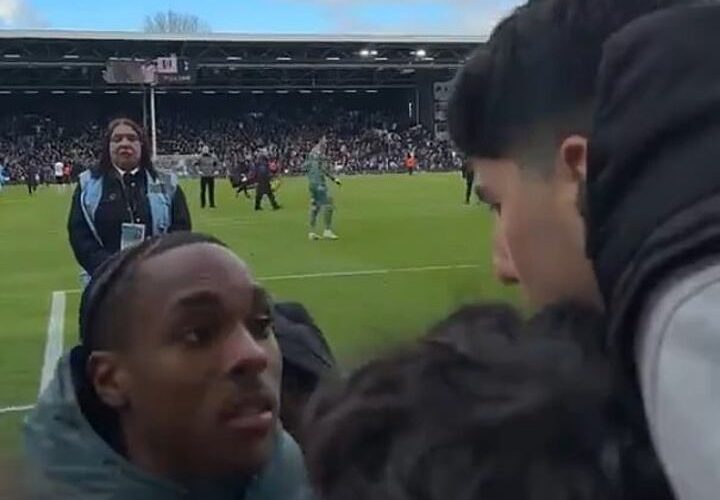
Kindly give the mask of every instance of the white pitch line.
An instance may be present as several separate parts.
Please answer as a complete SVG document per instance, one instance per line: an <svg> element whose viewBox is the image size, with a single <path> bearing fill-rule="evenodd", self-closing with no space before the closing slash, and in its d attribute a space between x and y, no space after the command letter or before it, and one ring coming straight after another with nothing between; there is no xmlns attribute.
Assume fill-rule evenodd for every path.
<svg viewBox="0 0 720 500"><path fill-rule="evenodd" d="M58 361L62 354L64 335L64 324L66 304L66 293L63 291L54 291L52 294L51 308L47 331L47 336L39 392L41 394L51 381Z"/></svg>
<svg viewBox="0 0 720 500"><path fill-rule="evenodd" d="M415 273L436 271L455 270L476 268L480 266L468 264L469 265L455 265L433 266L419 267L397 268L369 270L338 272L286 275L263 277L258 278L259 281L283 281L306 279L345 277L366 276L381 275L397 273Z"/></svg>
<svg viewBox="0 0 720 500"><path fill-rule="evenodd" d="M77 289L53 292L50 318L48 326L47 341L41 379L40 393L44 390L52 378L56 364L62 353L63 345L64 321L66 302L66 294L79 294L82 290ZM259 281L290 281L294 280L383 275L398 273L415 273L451 270L474 269L481 266L475 264L460 264L458 265L444 265L398 268L337 272L316 273L272 276L258 278ZM22 412L31 410L33 405L26 406L16 406L5 408L0 408L0 414Z"/></svg>
<svg viewBox="0 0 720 500"><path fill-rule="evenodd" d="M288 281L306 279L317 279L343 277L367 276L380 275L399 273L415 273L439 271L470 269L475 269L481 267L476 264L460 264L456 265L442 265L417 267L395 268L367 270L299 274L270 276L257 278L259 282L276 281ZM82 289L69 289L62 291L68 294L74 295L82 293Z"/></svg>
<svg viewBox="0 0 720 500"><path fill-rule="evenodd" d="M34 405L26 405L22 406L12 406L8 407L0 408L0 415L5 414L26 412L32 410L34 407Z"/></svg>

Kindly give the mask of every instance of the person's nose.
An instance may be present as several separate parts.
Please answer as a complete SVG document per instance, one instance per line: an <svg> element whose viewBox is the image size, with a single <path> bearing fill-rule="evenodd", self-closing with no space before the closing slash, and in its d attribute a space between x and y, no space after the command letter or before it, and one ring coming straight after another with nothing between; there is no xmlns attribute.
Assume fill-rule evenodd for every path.
<svg viewBox="0 0 720 500"><path fill-rule="evenodd" d="M496 225L493 236L493 264L496 277L500 282L506 285L512 285L519 283L519 277L510 253L506 240L501 230Z"/></svg>
<svg viewBox="0 0 720 500"><path fill-rule="evenodd" d="M506 285L513 285L518 283L519 279L515 270L511 263L501 257L494 256L494 267L496 278L502 283Z"/></svg>
<svg viewBox="0 0 720 500"><path fill-rule="evenodd" d="M267 368L269 362L268 353L262 344L255 339L244 324L241 324L227 337L223 346L223 365L226 371L239 375L259 374Z"/></svg>

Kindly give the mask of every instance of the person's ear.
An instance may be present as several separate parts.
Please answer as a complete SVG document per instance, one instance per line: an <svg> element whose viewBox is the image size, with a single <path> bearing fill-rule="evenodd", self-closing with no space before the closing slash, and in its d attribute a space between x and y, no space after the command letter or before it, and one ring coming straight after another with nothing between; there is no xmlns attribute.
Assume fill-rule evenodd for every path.
<svg viewBox="0 0 720 500"><path fill-rule="evenodd" d="M129 386L127 374L120 364L117 354L111 352L101 351L96 351L91 354L88 360L86 369L88 378L100 400L108 406L116 410L127 406L129 402L128 391Z"/></svg>
<svg viewBox="0 0 720 500"><path fill-rule="evenodd" d="M587 138L577 135L572 135L565 138L560 146L558 159L561 164L563 172L570 177L571 180L577 183L584 183L587 176L588 142Z"/></svg>

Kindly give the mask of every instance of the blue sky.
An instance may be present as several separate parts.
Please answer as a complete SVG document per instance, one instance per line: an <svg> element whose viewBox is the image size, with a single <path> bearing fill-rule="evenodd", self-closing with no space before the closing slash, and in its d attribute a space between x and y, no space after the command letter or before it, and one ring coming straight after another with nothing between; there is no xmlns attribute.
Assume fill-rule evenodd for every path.
<svg viewBox="0 0 720 500"><path fill-rule="evenodd" d="M521 0L252 0L0 0L0 27L11 28L43 27L61 29L102 30L140 30L146 15L162 10L169 10L196 15L209 24L214 32L277 33L376 33L451 34L485 35L502 16L508 13Z"/></svg>

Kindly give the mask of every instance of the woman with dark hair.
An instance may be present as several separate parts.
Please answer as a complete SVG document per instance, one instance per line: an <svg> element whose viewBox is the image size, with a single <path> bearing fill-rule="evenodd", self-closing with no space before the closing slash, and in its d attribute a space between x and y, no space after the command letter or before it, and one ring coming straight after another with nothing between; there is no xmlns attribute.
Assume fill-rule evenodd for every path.
<svg viewBox="0 0 720 500"><path fill-rule="evenodd" d="M78 186L74 194L68 222L69 239L77 261L88 275L92 275L95 269L112 255L125 247L131 246L153 236L176 231L186 231L191 229L191 221L185 197L174 174L156 171L152 164L149 145L145 133L137 123L127 118L119 118L110 122L105 136L98 166L80 175Z"/></svg>

